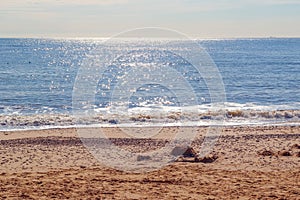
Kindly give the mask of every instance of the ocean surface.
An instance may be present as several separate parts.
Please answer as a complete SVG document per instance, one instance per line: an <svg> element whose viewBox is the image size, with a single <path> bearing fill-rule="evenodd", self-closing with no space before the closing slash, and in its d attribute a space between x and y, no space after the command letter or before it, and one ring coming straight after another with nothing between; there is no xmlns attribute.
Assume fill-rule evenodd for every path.
<svg viewBox="0 0 300 200"><path fill-rule="evenodd" d="M147 125L208 125L212 124L233 125L247 125L300 124L300 38L267 38L263 39L240 39L200 40L194 41L203 47L213 60L218 69L223 81L227 101L221 102L224 113L213 109L216 102L212 102L209 89L204 78L185 60L169 52L159 52L147 50L147 46L152 44L142 41L119 42L128 47L143 45L143 48L120 57L108 66L107 69L97 82L94 95L95 99L87 110L83 105L82 109L91 113L85 118L78 120L74 115L74 104L73 100L74 88L79 71L93 63L90 57L104 48L110 49L103 45L102 39L0 39L0 129L4 130L61 127L66 127L78 125L86 126ZM191 87L195 97L193 103L189 102L190 91L180 87L180 83L173 89L153 82L142 85L137 82L136 90L126 98L119 98L115 101L113 93L115 88L123 81L125 75L142 66L146 69L145 74L152 74L151 69L146 67L156 64L173 68ZM158 75L168 76L172 74L166 70ZM178 92L187 99L181 98L179 102ZM167 41L155 41L163 45ZM122 48L127 49L123 46L118 50L122 53Z"/></svg>

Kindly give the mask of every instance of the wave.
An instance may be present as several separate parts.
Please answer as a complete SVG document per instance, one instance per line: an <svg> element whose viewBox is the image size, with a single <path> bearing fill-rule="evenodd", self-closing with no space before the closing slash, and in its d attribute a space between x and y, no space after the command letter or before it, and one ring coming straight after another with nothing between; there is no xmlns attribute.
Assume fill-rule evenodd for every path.
<svg viewBox="0 0 300 200"><path fill-rule="evenodd" d="M0 115L0 130L23 129L28 129L46 127L50 128L55 127L95 126L157 126L196 125L200 126L213 125L240 125L263 124L278 124L285 123L300 124L300 114L299 103L291 105L272 105L266 106L250 104L226 103L224 106L206 104L186 107L162 106L147 105L147 107L137 107L127 109L123 107L117 107L95 108L92 113L70 114L55 114L51 113L41 114L24 115L20 114Z"/></svg>

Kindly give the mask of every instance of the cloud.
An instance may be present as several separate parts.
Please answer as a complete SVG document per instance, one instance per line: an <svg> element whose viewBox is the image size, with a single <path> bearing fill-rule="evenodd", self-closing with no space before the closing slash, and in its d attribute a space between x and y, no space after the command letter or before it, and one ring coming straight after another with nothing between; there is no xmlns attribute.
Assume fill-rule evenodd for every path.
<svg viewBox="0 0 300 200"><path fill-rule="evenodd" d="M25 7L40 6L45 5L54 6L73 5L96 5L100 6L111 5L124 4L129 2L129 0L1 0L0 3L0 8L1 10L5 9L20 8Z"/></svg>
<svg viewBox="0 0 300 200"><path fill-rule="evenodd" d="M112 7L112 6L128 4L130 0L0 0L0 14L24 14L28 15L36 13L45 12L56 14L66 12L66 13L70 12L75 11L88 6L94 8L99 8Z"/></svg>
<svg viewBox="0 0 300 200"><path fill-rule="evenodd" d="M0 14L11 13L20 13L29 14L35 12L49 12L57 14L64 14L73 13L89 15L96 14L101 16L106 15L116 14L116 12L120 15L131 15L133 14L139 16L158 14L165 15L170 15L192 13L199 13L235 10L251 6L261 6L268 7L266 6L296 5L300 5L300 0L212 0L139 0L0 0Z"/></svg>
<svg viewBox="0 0 300 200"><path fill-rule="evenodd" d="M48 4L55 5L114 5L127 3L130 1L128 0L35 0L34 3Z"/></svg>
<svg viewBox="0 0 300 200"><path fill-rule="evenodd" d="M217 11L224 10L237 9L250 6L256 6L289 5L300 5L300 0L212 0L171 0L154 0L150 1L144 0L140 0L141 4L145 4L147 9L152 10L156 10L154 9L161 10L167 12L204 12Z"/></svg>
<svg viewBox="0 0 300 200"><path fill-rule="evenodd" d="M43 3L52 4L96 4L101 5L114 4L125 3L129 1L130 0L83 0L85 1L79 0L1 0L0 5L7 5L26 4L45 4Z"/></svg>
<svg viewBox="0 0 300 200"><path fill-rule="evenodd" d="M262 1L256 0L253 2L259 3L272 4L276 4L274 5L279 4L300 4L300 1L298 0L266 0Z"/></svg>
<svg viewBox="0 0 300 200"><path fill-rule="evenodd" d="M264 6L273 5L277 5L300 4L300 0L212 0L214 1L208 0L0 0L0 11L7 10L32 10L42 8L58 7L71 6L90 6L101 7L119 5L129 5L138 10L165 10L169 12L179 12L208 11L232 9L237 8L254 5L260 5Z"/></svg>

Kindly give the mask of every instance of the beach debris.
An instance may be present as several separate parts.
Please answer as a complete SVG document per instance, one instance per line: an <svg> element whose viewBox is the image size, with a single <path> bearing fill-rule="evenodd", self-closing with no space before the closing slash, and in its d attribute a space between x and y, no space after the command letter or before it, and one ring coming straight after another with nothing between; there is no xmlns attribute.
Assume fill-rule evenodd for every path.
<svg viewBox="0 0 300 200"><path fill-rule="evenodd" d="M258 155L265 156L273 156L276 154L271 150L261 150L263 151L259 151L258 154Z"/></svg>
<svg viewBox="0 0 300 200"><path fill-rule="evenodd" d="M118 124L118 120L112 119L108 121L110 124Z"/></svg>
<svg viewBox="0 0 300 200"><path fill-rule="evenodd" d="M240 110L235 110L233 111L227 111L226 116L228 118L238 117L242 117L244 115L242 111Z"/></svg>
<svg viewBox="0 0 300 200"><path fill-rule="evenodd" d="M209 120L213 118L212 116L208 115L204 115L199 118L202 120Z"/></svg>
<svg viewBox="0 0 300 200"><path fill-rule="evenodd" d="M207 163L211 163L218 159L218 156L214 154L212 154L202 157L200 157L196 156L194 161L197 162Z"/></svg>
<svg viewBox="0 0 300 200"><path fill-rule="evenodd" d="M187 147L181 146L177 146L172 150L171 154L175 156L179 156L176 160L176 162L196 162L207 163L211 163L218 159L218 156L215 154L210 154L206 156L202 157L199 157L199 156L195 150L192 147L188 146Z"/></svg>
<svg viewBox="0 0 300 200"><path fill-rule="evenodd" d="M185 147L187 146L177 146L172 150L171 155L176 156L191 157L196 157L197 155L196 151L191 147L189 146Z"/></svg>
<svg viewBox="0 0 300 200"><path fill-rule="evenodd" d="M299 144L295 144L291 146L292 147L287 149L289 150L284 149L280 151L275 152L271 150L266 150L258 151L258 155L265 156L276 156L276 157L280 156L289 157L295 155L297 158L297 152L295 152L296 149L300 149L300 145Z"/></svg>
<svg viewBox="0 0 300 200"><path fill-rule="evenodd" d="M293 146L292 144L292 149L300 149L300 145L298 144L294 144Z"/></svg>
<svg viewBox="0 0 300 200"><path fill-rule="evenodd" d="M281 156L292 156L291 152L284 150L282 151L281 151L278 153L280 157Z"/></svg>
<svg viewBox="0 0 300 200"><path fill-rule="evenodd" d="M130 117L130 119L131 121L135 121L144 122L151 119L151 116L147 115L143 115L139 114L141 115L135 116Z"/></svg>
<svg viewBox="0 0 300 200"><path fill-rule="evenodd" d="M288 118L293 118L294 117L293 113L289 112L285 112L284 115L285 118L290 119Z"/></svg>
<svg viewBox="0 0 300 200"><path fill-rule="evenodd" d="M138 155L137 157L137 161L151 160L151 156L143 155Z"/></svg>

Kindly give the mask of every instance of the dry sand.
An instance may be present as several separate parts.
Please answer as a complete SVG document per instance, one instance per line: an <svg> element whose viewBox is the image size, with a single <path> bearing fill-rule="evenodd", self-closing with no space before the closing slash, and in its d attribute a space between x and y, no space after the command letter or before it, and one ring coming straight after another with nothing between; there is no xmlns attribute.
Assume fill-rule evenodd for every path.
<svg viewBox="0 0 300 200"><path fill-rule="evenodd" d="M135 199L281 199L300 199L300 126L284 126L244 127L225 127L211 154L218 158L211 163L195 162L175 162L161 169L151 172L138 174L119 171L105 166L95 159L83 145L75 129L59 129L28 131L22 131L0 132L0 199ZM129 139L117 128L105 128L104 131L114 143L122 148L133 151L147 151L164 145L166 135L173 135L179 127L166 127L161 130L159 135L152 140L148 139ZM199 151L207 127L183 127L183 131L197 130L197 136L192 145L195 150ZM132 132L140 132L144 129L132 129Z"/></svg>

